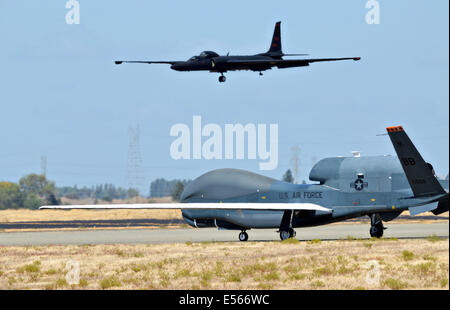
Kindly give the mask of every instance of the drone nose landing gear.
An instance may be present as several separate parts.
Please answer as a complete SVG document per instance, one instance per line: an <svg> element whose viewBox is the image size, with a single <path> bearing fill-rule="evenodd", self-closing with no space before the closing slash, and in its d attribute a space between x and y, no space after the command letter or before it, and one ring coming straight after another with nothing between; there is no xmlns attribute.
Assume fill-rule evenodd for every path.
<svg viewBox="0 0 450 310"><path fill-rule="evenodd" d="M248 239L248 233L247 235L246 231L242 231L239 235L239 240L243 242L247 241Z"/></svg>

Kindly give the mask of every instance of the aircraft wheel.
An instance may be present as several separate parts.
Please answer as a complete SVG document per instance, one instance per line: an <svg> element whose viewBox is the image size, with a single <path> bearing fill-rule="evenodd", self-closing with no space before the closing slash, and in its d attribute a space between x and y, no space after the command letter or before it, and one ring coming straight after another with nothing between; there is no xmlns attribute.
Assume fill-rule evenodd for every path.
<svg viewBox="0 0 450 310"><path fill-rule="evenodd" d="M372 237L377 238L381 238L383 236L384 228L382 224L379 224L371 226L370 231L371 238Z"/></svg>
<svg viewBox="0 0 450 310"><path fill-rule="evenodd" d="M220 78L219 79L218 78L219 82L221 82L221 83L226 81L226 77L222 75L218 77Z"/></svg>
<svg viewBox="0 0 450 310"><path fill-rule="evenodd" d="M248 239L248 234L244 231L242 231L239 235L239 240L243 242L243 241L247 241Z"/></svg>
<svg viewBox="0 0 450 310"><path fill-rule="evenodd" d="M285 240L291 237L291 235L289 231L280 231L280 238L281 240Z"/></svg>
<svg viewBox="0 0 450 310"><path fill-rule="evenodd" d="M289 231L289 235L291 238L296 237L296 231L294 229L290 228L289 227L288 233Z"/></svg>

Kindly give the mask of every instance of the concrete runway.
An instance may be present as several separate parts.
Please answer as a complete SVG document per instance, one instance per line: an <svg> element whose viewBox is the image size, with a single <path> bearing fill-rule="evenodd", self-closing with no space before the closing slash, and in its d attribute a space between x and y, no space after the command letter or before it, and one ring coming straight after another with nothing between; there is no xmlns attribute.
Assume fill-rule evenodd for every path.
<svg viewBox="0 0 450 310"><path fill-rule="evenodd" d="M204 229L138 229L102 230L56 231L16 232L0 232L0 246L58 245L108 244L176 243L193 242L238 241L238 231L231 231L206 228ZM325 240L335 240L351 236L357 238L369 238L369 224L346 224L344 225L329 225L306 228L297 228L297 239L304 240L318 239ZM386 224L385 237L408 238L424 238L434 234L441 237L449 237L449 222L435 223ZM248 230L249 241L274 241L279 240L279 236L275 229L266 230Z"/></svg>
<svg viewBox="0 0 450 310"><path fill-rule="evenodd" d="M80 229L85 228L112 228L143 227L154 228L155 226L168 225L185 224L184 220L178 219L132 219L118 220L110 219L108 220L85 220L63 221L30 221L8 222L0 222L0 229L47 229L70 228Z"/></svg>

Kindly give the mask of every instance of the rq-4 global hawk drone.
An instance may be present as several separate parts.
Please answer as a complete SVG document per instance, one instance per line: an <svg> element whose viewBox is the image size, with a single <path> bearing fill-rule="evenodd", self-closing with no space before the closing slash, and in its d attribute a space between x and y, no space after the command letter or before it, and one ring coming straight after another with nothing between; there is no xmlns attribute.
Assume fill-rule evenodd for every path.
<svg viewBox="0 0 450 310"><path fill-rule="evenodd" d="M212 51L203 51L200 55L191 57L186 61L115 61L115 64L130 63L157 64L170 64L172 69L178 71L207 71L220 73L219 82L225 82L226 78L223 74L228 71L243 70L250 70L258 72L261 76L263 71L270 69L273 67L282 68L302 67L309 66L309 63L330 61L349 60L359 61L361 57L333 58L322 58L288 59L290 60L283 59L283 56L306 56L309 54L285 54L282 52L280 26L281 22L277 22L275 26L273 37L269 50L267 52L254 55L250 55L244 56L240 55L232 56L228 55L222 56Z"/></svg>
<svg viewBox="0 0 450 310"><path fill-rule="evenodd" d="M214 227L241 231L238 240L245 241L249 238L245 230L260 228L271 228L278 229L282 240L295 236L294 228L322 225L367 215L371 220L370 236L380 238L384 229L383 221L390 221L406 210L415 215L423 212L430 211L437 215L449 210L448 180L437 180L431 164L425 162L401 126L386 128L398 156L353 157L349 158L339 157L322 159L311 169L310 178L316 184L291 184L242 170L224 169L209 172L199 177L189 184L183 193L181 199L182 203L164 204L87 205L45 206L40 209L181 209L184 220L190 225L198 228Z"/></svg>

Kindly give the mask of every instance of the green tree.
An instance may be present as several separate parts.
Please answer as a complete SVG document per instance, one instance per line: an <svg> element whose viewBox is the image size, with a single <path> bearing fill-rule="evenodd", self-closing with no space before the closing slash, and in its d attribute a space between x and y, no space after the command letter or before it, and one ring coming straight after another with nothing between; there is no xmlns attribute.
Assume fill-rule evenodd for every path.
<svg viewBox="0 0 450 310"><path fill-rule="evenodd" d="M23 207L27 209L37 209L43 205L44 204L42 200L36 194L32 193L30 193L26 198L23 203Z"/></svg>
<svg viewBox="0 0 450 310"><path fill-rule="evenodd" d="M20 191L20 187L16 184L11 182L0 182L0 209L8 209L12 208L14 209L23 207L24 199L24 194Z"/></svg>
<svg viewBox="0 0 450 310"><path fill-rule="evenodd" d="M39 196L44 196L55 192L55 187L54 182L51 182L46 179L45 175L41 174L29 174L19 179L19 185L22 192L27 195L31 193L35 194Z"/></svg>
<svg viewBox="0 0 450 310"><path fill-rule="evenodd" d="M182 182L184 186L186 186L192 181L190 180L178 180L180 179L167 180L163 178L159 178L151 182L150 187L150 197L160 197L171 196L171 195L175 188L175 185L180 181Z"/></svg>
<svg viewBox="0 0 450 310"><path fill-rule="evenodd" d="M184 184L180 181L178 181L175 186L174 190L172 191L171 195L173 199L173 200L178 201L180 200L181 195L184 190Z"/></svg>
<svg viewBox="0 0 450 310"><path fill-rule="evenodd" d="M293 183L294 181L294 179L292 173L290 169L288 169L283 176L282 180L289 183Z"/></svg>
<svg viewBox="0 0 450 310"><path fill-rule="evenodd" d="M133 198L138 196L139 194L138 190L133 188L129 188L127 191L127 197L129 198Z"/></svg>
<svg viewBox="0 0 450 310"><path fill-rule="evenodd" d="M30 174L23 177L19 180L19 184L21 192L26 196L25 200L29 199L28 206L32 206L36 207L39 200L41 200L41 205L43 203L52 205L59 204L59 202L56 198L56 190L54 182L47 180L46 176L42 174Z"/></svg>

